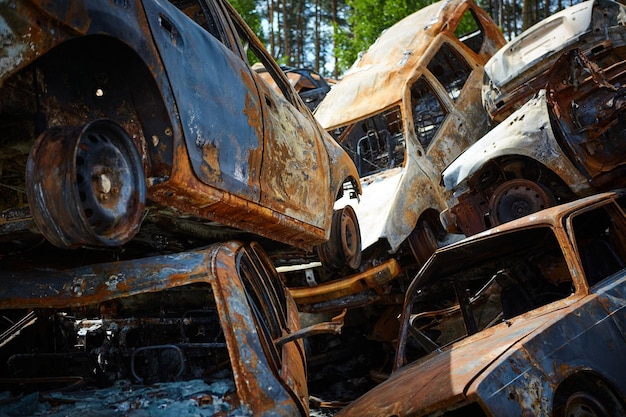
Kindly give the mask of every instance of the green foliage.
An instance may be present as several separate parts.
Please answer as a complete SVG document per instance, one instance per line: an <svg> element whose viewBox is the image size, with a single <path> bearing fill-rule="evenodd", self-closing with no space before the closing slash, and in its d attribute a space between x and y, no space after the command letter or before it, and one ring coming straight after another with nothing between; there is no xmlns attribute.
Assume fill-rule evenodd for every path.
<svg viewBox="0 0 626 417"><path fill-rule="evenodd" d="M340 72L346 71L357 58L360 51L364 51L372 44L384 30L410 14L433 2L428 0L346 0L348 28L336 28L335 35L335 54L338 58Z"/></svg>
<svg viewBox="0 0 626 417"><path fill-rule="evenodd" d="M256 8L255 0L229 0L230 3L241 16L246 23L259 38L263 41L263 35L262 31L261 18ZM247 56L251 66L259 60L256 57L252 52L248 51Z"/></svg>
<svg viewBox="0 0 626 417"><path fill-rule="evenodd" d="M237 11L242 17L247 24L258 37L262 40L262 33L261 18L258 12L256 7L255 0L228 0L231 4Z"/></svg>

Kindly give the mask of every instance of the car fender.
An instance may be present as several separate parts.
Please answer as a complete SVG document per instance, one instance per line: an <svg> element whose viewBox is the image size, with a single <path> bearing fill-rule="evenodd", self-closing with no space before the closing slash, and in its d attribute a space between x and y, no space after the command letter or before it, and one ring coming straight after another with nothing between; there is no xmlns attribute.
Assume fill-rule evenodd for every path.
<svg viewBox="0 0 626 417"><path fill-rule="evenodd" d="M450 164L442 173L442 180L445 187L448 191L456 192L467 187L467 181L489 163L501 157L515 155L529 158L542 164L558 175L575 193L579 193L589 187L586 178L576 169L558 143L551 125L545 90L540 90L532 99L485 135Z"/></svg>

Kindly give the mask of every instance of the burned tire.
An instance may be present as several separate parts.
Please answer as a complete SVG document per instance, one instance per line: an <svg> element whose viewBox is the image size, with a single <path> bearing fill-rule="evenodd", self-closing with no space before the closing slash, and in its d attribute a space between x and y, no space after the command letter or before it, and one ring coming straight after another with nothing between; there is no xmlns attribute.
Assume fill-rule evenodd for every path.
<svg viewBox="0 0 626 417"><path fill-rule="evenodd" d="M322 263L327 269L336 270L350 269L355 270L360 266L362 253L361 250L361 238L358 220L354 211L351 206L346 206L342 209L336 210L333 214L331 229L330 239L326 242L318 247L318 254Z"/></svg>
<svg viewBox="0 0 626 417"><path fill-rule="evenodd" d="M501 184L495 191L491 197L489 203L489 209L491 225L494 226L500 225L555 205L556 201L553 194L544 186L535 182L524 179L514 179Z"/></svg>
<svg viewBox="0 0 626 417"><path fill-rule="evenodd" d="M408 240L409 247L420 268L438 248L437 234L436 229L427 219L420 219L412 233L409 235Z"/></svg>
<svg viewBox="0 0 626 417"><path fill-rule="evenodd" d="M37 138L28 158L26 177L26 191L33 219L43 235L54 245L61 248L72 248L84 246L117 247L129 241L139 229L145 206L146 187L141 158L131 138L123 128L112 121L102 119L79 127L57 127L49 129Z"/></svg>
<svg viewBox="0 0 626 417"><path fill-rule="evenodd" d="M626 415L623 405L617 399L614 395L605 389L595 389L582 389L571 394L567 399L564 410L563 417L622 417Z"/></svg>

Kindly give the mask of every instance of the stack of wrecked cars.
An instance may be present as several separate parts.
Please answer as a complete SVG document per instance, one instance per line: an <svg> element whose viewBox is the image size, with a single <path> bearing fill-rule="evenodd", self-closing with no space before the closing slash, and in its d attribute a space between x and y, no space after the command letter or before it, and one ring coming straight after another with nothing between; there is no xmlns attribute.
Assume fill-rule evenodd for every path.
<svg viewBox="0 0 626 417"><path fill-rule="evenodd" d="M343 410L339 415L404 416L626 416L626 379L622 364L626 359L625 331L626 203L624 190L597 194L597 192L624 186L625 148L622 138L623 124L626 7L614 1L587 1L558 13L530 28L495 54L484 66L482 101L495 127L460 154L442 173L442 184L452 196L440 217L447 232L462 233L471 237L436 251L419 272L407 290L396 346L393 370L389 378Z"/></svg>
<svg viewBox="0 0 626 417"><path fill-rule="evenodd" d="M497 52L486 64L482 95L485 106L497 126L463 153L443 172L442 183L453 196L440 218L448 230L470 235L555 204L625 185L626 153L624 130L626 47L626 7L622 4L607 0L586 1L555 14L530 28Z"/></svg>
<svg viewBox="0 0 626 417"><path fill-rule="evenodd" d="M344 223L334 211L335 200L345 195L355 197L361 192L357 169L346 152L318 124L278 66L230 5L224 0L160 0L44 2L28 1L4 2L0 8L0 129L2 133L0 159L0 380L3 411L17 415L79 413L86 402L95 401L105 415L128 415L128 411L147 406L153 411L181 415L162 398L177 398L201 408L202 414L308 415L305 354L296 306L266 252L254 240L263 239L270 251L275 245L324 254L324 261L339 266L361 262L358 222ZM271 88L249 65L245 54L253 53L269 72L278 90ZM139 385L157 389L131 398ZM311 329L335 329L334 322ZM167 385L200 380L197 385Z"/></svg>
<svg viewBox="0 0 626 417"><path fill-rule="evenodd" d="M341 80L331 90L313 113L320 122L349 153L358 168L363 188L361 199L343 219L360 225L363 256L357 274L308 264L300 287L291 290L302 309L314 312L375 303L400 304L404 290L394 283L406 271L415 271L438 246L444 233L438 215L446 206L448 198L439 181L441 171L476 139L480 138L489 129L489 116L482 106L480 98L484 64L506 41L490 17L471 0L451 0L432 4L405 18L385 31L369 49L361 55ZM336 202L338 208L348 204L346 197ZM289 276L292 271L281 270Z"/></svg>
<svg viewBox="0 0 626 417"><path fill-rule="evenodd" d="M343 409L337 416L414 416L553 416L626 416L626 271L626 190L599 194L547 209L493 228L437 250L417 275L407 291L397 343L394 370L388 379Z"/></svg>

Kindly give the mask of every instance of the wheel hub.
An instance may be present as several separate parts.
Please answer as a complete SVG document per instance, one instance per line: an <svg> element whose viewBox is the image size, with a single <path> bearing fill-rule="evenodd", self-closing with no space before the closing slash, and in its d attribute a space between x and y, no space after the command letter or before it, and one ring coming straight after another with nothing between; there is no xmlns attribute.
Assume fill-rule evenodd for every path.
<svg viewBox="0 0 626 417"><path fill-rule="evenodd" d="M493 226L499 225L533 213L549 207L555 205L555 199L551 192L542 185L526 179L514 179L501 184L494 192L490 199L489 206L490 219Z"/></svg>
<svg viewBox="0 0 626 417"><path fill-rule="evenodd" d="M36 141L29 156L26 179L27 195L33 219L44 236L58 248L73 248L81 246L98 246L113 247L122 245L132 238L139 229L146 198L146 187L140 155L131 138L122 127L109 120L98 120L80 127L55 127L43 133Z"/></svg>

